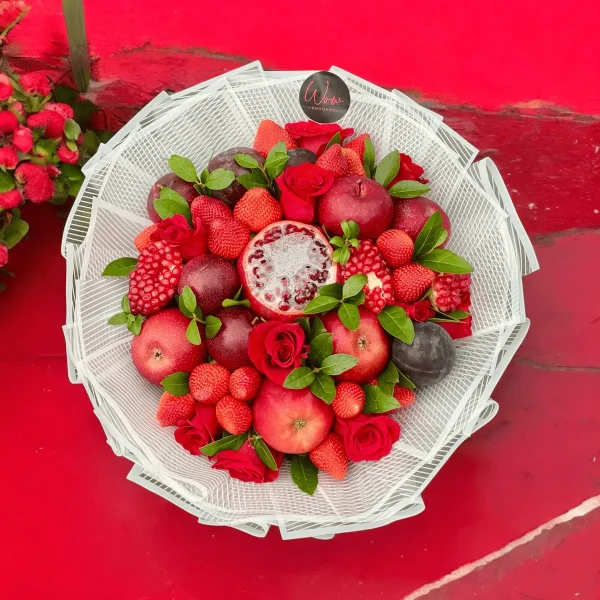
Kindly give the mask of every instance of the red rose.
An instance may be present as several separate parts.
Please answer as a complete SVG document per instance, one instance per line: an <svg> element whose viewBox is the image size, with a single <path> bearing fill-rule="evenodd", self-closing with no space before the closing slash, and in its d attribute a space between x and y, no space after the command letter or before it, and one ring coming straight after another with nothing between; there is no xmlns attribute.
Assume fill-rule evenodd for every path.
<svg viewBox="0 0 600 600"><path fill-rule="evenodd" d="M283 213L286 219L310 223L315 220L315 212L316 198L326 193L333 186L334 178L331 172L311 163L305 163L287 168L276 180L281 192L280 201Z"/></svg>
<svg viewBox="0 0 600 600"><path fill-rule="evenodd" d="M430 318L435 316L435 311L428 300L422 300L411 304L402 302L396 302L396 305L400 306L405 309L406 313L411 320L418 322L425 322Z"/></svg>
<svg viewBox="0 0 600 600"><path fill-rule="evenodd" d="M42 96L46 96L50 94L51 88L49 80L47 76L40 72L31 72L21 76L19 82L22 89L28 94L38 94Z"/></svg>
<svg viewBox="0 0 600 600"><path fill-rule="evenodd" d="M270 470L260 459L248 440L238 451L226 450L219 452L214 458L213 469L224 470L228 471L231 477L245 482L264 483L274 481L279 475L279 469L283 460L283 453L270 449L278 467L277 471Z"/></svg>
<svg viewBox="0 0 600 600"><path fill-rule="evenodd" d="M73 151L68 147L64 141L61 142L57 150L58 159L67 164L76 164L79 160L80 155L78 150Z"/></svg>
<svg viewBox="0 0 600 600"><path fill-rule="evenodd" d="M346 138L354 134L354 129L350 128L342 129L337 123L325 124L320 124L313 121L304 121L293 123L286 123L285 128L300 148L305 148L314 152L318 157L334 135L339 132L341 137L341 143Z"/></svg>
<svg viewBox="0 0 600 600"><path fill-rule="evenodd" d="M360 414L352 419L336 419L334 429L343 439L348 459L355 462L364 461L376 461L389 454L393 445L400 437L400 425L389 417L384 415L374 415Z"/></svg>
<svg viewBox="0 0 600 600"><path fill-rule="evenodd" d="M270 321L262 323L250 330L248 348L250 358L257 369L275 383L282 386L285 379L290 372L301 366L301 360L308 356L309 347L306 343L304 331L297 323L281 323Z"/></svg>
<svg viewBox="0 0 600 600"><path fill-rule="evenodd" d="M206 231L201 225L194 229L190 228L187 220L183 215L177 214L172 217L166 219L157 224L157 227L152 236L153 241L162 240L177 248L186 261L203 254L207 251Z"/></svg>
<svg viewBox="0 0 600 600"><path fill-rule="evenodd" d="M397 175L390 184L388 188L400 181L405 180L411 180L418 181L423 184L428 183L428 180L422 177L424 170L422 167L413 162L409 155L402 153L401 152L400 157L401 158L399 171Z"/></svg>
<svg viewBox="0 0 600 600"><path fill-rule="evenodd" d="M218 422L216 416L216 407L211 405L206 405L197 403L195 416L188 421L183 420L179 422L178 426L174 433L175 440L192 455L199 455L201 447L216 440L222 433L222 428Z"/></svg>
<svg viewBox="0 0 600 600"><path fill-rule="evenodd" d="M471 336L472 334L472 317L470 316L463 320L458 322L447 321L438 323L440 325L448 332L453 339L458 339ZM457 306L457 310L462 310L470 313L471 306L470 293L468 291L463 295L462 302Z"/></svg>

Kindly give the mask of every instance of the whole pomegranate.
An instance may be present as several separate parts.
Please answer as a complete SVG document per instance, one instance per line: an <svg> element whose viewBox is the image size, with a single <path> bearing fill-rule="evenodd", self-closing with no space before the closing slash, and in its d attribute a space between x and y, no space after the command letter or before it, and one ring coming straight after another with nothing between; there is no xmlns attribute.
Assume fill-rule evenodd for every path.
<svg viewBox="0 0 600 600"><path fill-rule="evenodd" d="M154 201L160 197L160 192L163 187L168 187L179 194L190 204L199 195L195 189L193 183L187 182L177 176L172 172L158 179L152 187L147 199L147 210L149 218L156 223L162 221L154 207Z"/></svg>
<svg viewBox="0 0 600 600"><path fill-rule="evenodd" d="M402 199L397 202L392 227L403 231L408 234L411 239L415 241L425 223L435 211L439 211L442 217L442 222L443 228L447 230L448 236L444 243L439 246L443 247L449 242L451 231L451 226L449 217L440 206L428 198L422 197L408 199Z"/></svg>
<svg viewBox="0 0 600 600"><path fill-rule="evenodd" d="M221 321L222 325L217 335L213 338L207 340L208 351L211 357L228 370L233 371L241 367L252 365L248 352L248 336L253 326L253 322L256 317L249 309L239 306L222 309L216 316Z"/></svg>

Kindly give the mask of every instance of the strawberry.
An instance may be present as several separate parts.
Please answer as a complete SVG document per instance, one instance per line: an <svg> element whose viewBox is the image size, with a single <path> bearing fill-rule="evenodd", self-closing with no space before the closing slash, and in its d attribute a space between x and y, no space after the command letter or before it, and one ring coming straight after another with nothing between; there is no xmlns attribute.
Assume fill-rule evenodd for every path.
<svg viewBox="0 0 600 600"><path fill-rule="evenodd" d="M365 394L361 387L356 383L344 382L338 385L336 389L336 395L331 405L336 416L340 418L351 418L356 416L361 413L365 403Z"/></svg>
<svg viewBox="0 0 600 600"><path fill-rule="evenodd" d="M269 225L282 219L282 211L281 206L277 200L264 188L257 187L248 190L235 206L233 214L235 218L242 222L249 228L251 232L257 233Z"/></svg>
<svg viewBox="0 0 600 600"><path fill-rule="evenodd" d="M228 433L235 435L239 435L249 430L252 423L252 411L247 403L238 401L233 396L227 395L218 402L216 409L216 416L219 423Z"/></svg>
<svg viewBox="0 0 600 600"><path fill-rule="evenodd" d="M395 383L393 394L394 398L400 403L402 408L409 406L414 402L415 398L415 394L413 390L403 387Z"/></svg>
<svg viewBox="0 0 600 600"><path fill-rule="evenodd" d="M358 136L346 144L344 148L354 150L357 154L362 162L364 158L365 144L365 139L370 138L369 134L363 133Z"/></svg>
<svg viewBox="0 0 600 600"><path fill-rule="evenodd" d="M377 240L376 245L382 255L389 265L393 267L399 267L408 263L412 257L414 249L414 242L405 232L397 229L391 229L382 233Z"/></svg>
<svg viewBox="0 0 600 600"><path fill-rule="evenodd" d="M183 396L177 397L165 391L160 398L157 413L157 418L161 427L171 426L175 426L182 420L187 420L193 416L195 409L195 401L191 394L187 394Z"/></svg>
<svg viewBox="0 0 600 600"><path fill-rule="evenodd" d="M350 175L365 176L365 173L362 161L358 155L354 150L347 148L342 148L342 154L347 163L346 174Z"/></svg>
<svg viewBox="0 0 600 600"><path fill-rule="evenodd" d="M411 303L417 301L429 288L432 284L435 274L433 271L417 263L410 263L394 270L392 277L393 288L395 295L397 301Z"/></svg>
<svg viewBox="0 0 600 600"><path fill-rule="evenodd" d="M348 461L343 440L337 433L330 432L323 441L317 447L310 451L309 456L312 463L319 469L328 473L336 480L343 480L346 474Z"/></svg>
<svg viewBox="0 0 600 600"><path fill-rule="evenodd" d="M248 366L237 368L232 374L229 383L229 393L238 401L246 402L254 398L257 394L260 388L262 382L262 378L260 374L255 368Z"/></svg>
<svg viewBox="0 0 600 600"><path fill-rule="evenodd" d="M377 314L381 312L386 305L393 303L393 293L391 272L377 248L371 240L361 240L359 248L351 248L350 259L342 269L342 278L344 283L351 275L361 273L367 276L367 283L364 289L365 295L365 305L368 309Z"/></svg>
<svg viewBox="0 0 600 600"><path fill-rule="evenodd" d="M152 238L153 233L158 229L158 224L152 224L137 235L134 239L134 244L136 248L141 253L147 245L153 241Z"/></svg>
<svg viewBox="0 0 600 600"><path fill-rule="evenodd" d="M297 148L297 144L286 130L273 121L269 120L262 120L259 124L255 138L253 148L262 155L266 157L271 149L278 143L282 141L285 143L287 150Z"/></svg>
<svg viewBox="0 0 600 600"><path fill-rule="evenodd" d="M335 178L341 177L348 174L348 163L342 152L342 147L338 144L334 144L321 155L317 160L316 164L321 167L331 172Z"/></svg>
<svg viewBox="0 0 600 600"><path fill-rule="evenodd" d="M129 289L128 296L132 314L150 315L158 312L168 304L175 294L182 272L182 257L178 250L160 240L148 244L139 255L136 269L129 274Z"/></svg>
<svg viewBox="0 0 600 600"><path fill-rule="evenodd" d="M193 369L189 378L189 386L190 392L195 400L204 404L215 405L227 394L229 387L230 372L224 367L216 363L202 363Z"/></svg>
<svg viewBox="0 0 600 600"><path fill-rule="evenodd" d="M208 232L208 248L212 253L227 259L232 260L238 258L250 240L250 232L247 226L239 220L234 219L219 219L214 221L209 225Z"/></svg>
<svg viewBox="0 0 600 600"><path fill-rule="evenodd" d="M206 196L199 196L192 201L191 208L192 219L195 226L197 226L199 221L204 227L208 227L214 220L221 219L228 219L233 217L233 213L229 207L219 200Z"/></svg>

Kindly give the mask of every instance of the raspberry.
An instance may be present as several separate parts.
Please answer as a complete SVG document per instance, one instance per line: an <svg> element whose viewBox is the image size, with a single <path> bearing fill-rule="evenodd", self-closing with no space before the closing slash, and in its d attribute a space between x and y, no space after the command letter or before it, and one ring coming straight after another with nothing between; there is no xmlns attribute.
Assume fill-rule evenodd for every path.
<svg viewBox="0 0 600 600"><path fill-rule="evenodd" d="M190 375L189 382L190 392L195 400L204 404L214 405L225 396L226 396L229 388L230 372L224 367L216 363L203 363L194 368Z"/></svg>
<svg viewBox="0 0 600 600"><path fill-rule="evenodd" d="M391 229L382 233L377 240L376 245L384 258L391 267L398 267L408 263L412 257L414 249L414 244L412 239L403 231L396 229Z"/></svg>
<svg viewBox="0 0 600 600"><path fill-rule="evenodd" d="M352 275L361 273L367 276L368 280L364 289L365 295L365 306L375 313L380 313L387 304L394 303L391 272L377 248L370 240L361 240L359 248L352 248L349 261L342 269L342 277L344 282Z"/></svg>
<svg viewBox="0 0 600 600"><path fill-rule="evenodd" d="M434 308L442 312L451 312L457 309L462 302L464 297L469 291L471 283L471 276L468 274L440 274L435 277L432 286L432 293L429 297Z"/></svg>
<svg viewBox="0 0 600 600"><path fill-rule="evenodd" d="M210 224L208 230L208 247L211 253L215 254L224 258L231 260L238 258L250 240L250 232L246 225L234 218L232 219L218 219Z"/></svg>
<svg viewBox="0 0 600 600"><path fill-rule="evenodd" d="M134 244L136 248L141 253L147 245L153 241L152 237L158 228L158 224L153 224L143 230L134 238Z"/></svg>
<svg viewBox="0 0 600 600"><path fill-rule="evenodd" d="M336 389L336 395L331 406L336 416L340 418L351 418L356 416L361 413L365 403L365 394L362 388L357 383L343 382L338 385Z"/></svg>
<svg viewBox="0 0 600 600"><path fill-rule="evenodd" d="M157 418L161 427L171 426L175 426L182 420L188 420L194 415L195 409L195 399L189 394L178 397L164 391L160 399L157 414Z"/></svg>
<svg viewBox="0 0 600 600"><path fill-rule="evenodd" d="M235 206L233 214L236 219L243 223L249 228L251 232L257 233L269 225L282 219L282 209L279 203L266 189L257 187L248 190Z"/></svg>
<svg viewBox="0 0 600 600"><path fill-rule="evenodd" d="M23 194L25 198L35 203L40 203L50 200L54 194L54 185L43 166L28 162L20 163L15 171L15 178L17 182L23 185Z"/></svg>
<svg viewBox="0 0 600 600"><path fill-rule="evenodd" d="M31 72L21 76L19 80L19 84L24 91L29 94L38 94L42 96L47 96L51 91L51 87L47 76L40 72Z"/></svg>
<svg viewBox="0 0 600 600"><path fill-rule="evenodd" d="M42 112L31 114L27 119L27 125L30 129L39 128L43 128L44 131L43 136L52 139L61 138L63 134L65 122L65 118L57 112L46 110L40 111Z"/></svg>
<svg viewBox="0 0 600 600"><path fill-rule="evenodd" d="M260 388L262 382L262 378L259 372L255 368L248 366L237 368L232 374L229 381L229 392L236 400L246 402L254 398L257 394Z"/></svg>
<svg viewBox="0 0 600 600"><path fill-rule="evenodd" d="M68 147L64 141L61 142L57 150L58 159L67 164L76 164L79 160L80 154L78 150L73 151Z"/></svg>
<svg viewBox="0 0 600 600"><path fill-rule="evenodd" d="M347 161L342 152L342 147L338 144L334 144L319 157L316 164L320 167L331 172L335 178L341 177L347 175L349 166Z"/></svg>
<svg viewBox="0 0 600 600"><path fill-rule="evenodd" d="M217 199L206 196L199 196L193 200L191 207L191 211L194 224L197 226L199 221L205 228L214 221L218 219L229 219L233 217L233 213L229 207Z"/></svg>
<svg viewBox="0 0 600 600"><path fill-rule="evenodd" d="M310 451L309 458L317 468L328 473L336 480L343 480L346 474L348 461L343 440L337 433L330 432L323 441L317 447Z"/></svg>
<svg viewBox="0 0 600 600"><path fill-rule="evenodd" d="M347 163L346 174L350 175L365 176L365 173L361 158L358 155L353 149L349 148L342 148L342 154Z"/></svg>
<svg viewBox="0 0 600 600"><path fill-rule="evenodd" d="M33 136L32 131L28 128L23 126L19 126L13 134L12 144L15 149L20 152L25 154L31 151L33 147Z"/></svg>
<svg viewBox="0 0 600 600"><path fill-rule="evenodd" d="M3 72L0 76L0 101L5 101L9 99L13 93L13 89L12 84L10 80Z"/></svg>
<svg viewBox="0 0 600 600"><path fill-rule="evenodd" d="M22 202L23 198L21 193L19 189L14 189L0 194L0 207L6 210L10 209L15 208Z"/></svg>
<svg viewBox="0 0 600 600"><path fill-rule="evenodd" d="M271 149L279 142L283 141L288 149L297 148L297 144L287 131L276 123L270 120L262 120L259 124L253 145L254 150L266 157Z"/></svg>
<svg viewBox="0 0 600 600"><path fill-rule="evenodd" d="M397 301L411 303L416 301L428 290L432 283L435 275L433 271L417 263L410 263L398 268L394 271L392 275L394 292Z"/></svg>
<svg viewBox="0 0 600 600"><path fill-rule="evenodd" d="M218 402L216 409L216 414L219 424L228 432L234 435L239 435L249 430L252 423L252 412L247 403L238 401L233 396L227 395Z"/></svg>
<svg viewBox="0 0 600 600"><path fill-rule="evenodd" d="M365 139L370 137L367 133L363 133L358 136L354 139L347 143L345 146L346 149L350 149L355 151L359 157L362 163L364 157L365 145Z"/></svg>
<svg viewBox="0 0 600 600"><path fill-rule="evenodd" d="M19 161L19 157L14 149L9 147L0 147L0 167L10 170L14 170L17 166Z"/></svg>
<svg viewBox="0 0 600 600"><path fill-rule="evenodd" d="M66 119L74 119L74 111L72 107L66 104L62 103L49 103L44 106L45 110L56 112L63 116Z"/></svg>
<svg viewBox="0 0 600 600"><path fill-rule="evenodd" d="M181 276L182 268L182 259L179 251L162 241L157 241L147 246L140 254L136 269L130 273L129 289L128 293L131 311L133 315L141 314L146 316L156 313L169 303L174 295Z"/></svg>
<svg viewBox="0 0 600 600"><path fill-rule="evenodd" d="M19 124L17 117L10 111L5 110L0 112L0 135L9 135L13 133L17 128Z"/></svg>

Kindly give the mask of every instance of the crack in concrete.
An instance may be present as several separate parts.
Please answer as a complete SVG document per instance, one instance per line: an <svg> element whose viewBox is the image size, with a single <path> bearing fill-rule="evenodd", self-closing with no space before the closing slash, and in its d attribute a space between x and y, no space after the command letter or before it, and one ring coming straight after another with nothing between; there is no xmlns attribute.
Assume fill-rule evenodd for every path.
<svg viewBox="0 0 600 600"><path fill-rule="evenodd" d="M517 356L512 360L516 363L525 365L539 370L550 371L578 372L587 373L600 373L600 367L587 367L583 366L579 367L542 363L523 357Z"/></svg>

